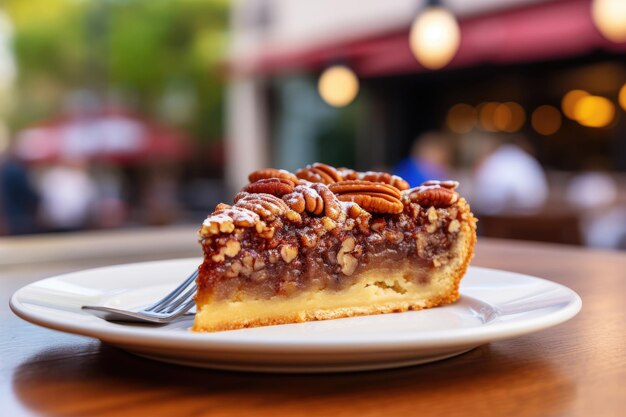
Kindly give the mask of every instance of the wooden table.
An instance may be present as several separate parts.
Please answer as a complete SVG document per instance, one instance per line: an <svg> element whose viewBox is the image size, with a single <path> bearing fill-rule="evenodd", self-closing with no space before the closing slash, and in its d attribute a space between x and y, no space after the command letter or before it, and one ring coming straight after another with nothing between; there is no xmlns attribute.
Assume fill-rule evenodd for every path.
<svg viewBox="0 0 626 417"><path fill-rule="evenodd" d="M341 416L345 415L506 416L626 416L626 254L595 251L563 246L482 239L478 246L474 265L500 268L544 277L569 286L581 295L584 307L577 317L558 327L510 340L491 343L454 358L426 365L386 371L320 375L274 375L203 370L164 364L139 358L94 340L44 329L20 320L8 308L9 297L14 291L30 282L59 273L116 263L200 255L192 228L99 233L0 240L0 416L44 415L49 416L267 416L298 415Z"/></svg>

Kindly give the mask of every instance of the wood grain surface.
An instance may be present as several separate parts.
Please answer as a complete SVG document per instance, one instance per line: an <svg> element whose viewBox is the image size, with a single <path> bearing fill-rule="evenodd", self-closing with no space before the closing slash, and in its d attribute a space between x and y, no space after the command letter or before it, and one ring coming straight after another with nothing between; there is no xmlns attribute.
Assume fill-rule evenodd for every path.
<svg viewBox="0 0 626 417"><path fill-rule="evenodd" d="M301 415L312 416L377 415L474 416L626 416L626 254L588 250L563 246L483 239L478 244L474 265L499 268L539 276L567 285L581 295L584 307L579 315L567 323L545 331L482 346L458 357L430 364L386 371L316 375L275 375L202 370L159 363L137 357L94 340L37 327L14 316L8 308L9 297L17 289L36 280L60 273L117 263L200 255L194 239L195 228L177 228L158 231L132 231L112 233L90 233L71 236L13 239L0 239L0 417L40 416L262 416ZM29 258L25 252L35 247L41 252ZM155 245L155 235L162 242Z"/></svg>

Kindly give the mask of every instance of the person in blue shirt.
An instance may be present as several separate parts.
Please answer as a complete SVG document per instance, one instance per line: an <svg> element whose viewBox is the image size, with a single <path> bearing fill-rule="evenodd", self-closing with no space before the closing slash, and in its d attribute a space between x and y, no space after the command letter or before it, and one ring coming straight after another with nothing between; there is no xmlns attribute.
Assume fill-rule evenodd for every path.
<svg viewBox="0 0 626 417"><path fill-rule="evenodd" d="M14 235L21 234L34 233L38 231L37 222L37 214L39 202L39 196L35 189L31 183L26 166L22 162L12 155L7 155L7 157L0 161L0 214L4 219L7 232Z"/></svg>
<svg viewBox="0 0 626 417"><path fill-rule="evenodd" d="M449 139L443 134L435 132L429 132L419 136L415 141L412 147L410 155L403 159L395 165L393 170L395 174L403 178L413 187L421 185L424 181L431 180L443 180L447 179L451 156L451 152Z"/></svg>

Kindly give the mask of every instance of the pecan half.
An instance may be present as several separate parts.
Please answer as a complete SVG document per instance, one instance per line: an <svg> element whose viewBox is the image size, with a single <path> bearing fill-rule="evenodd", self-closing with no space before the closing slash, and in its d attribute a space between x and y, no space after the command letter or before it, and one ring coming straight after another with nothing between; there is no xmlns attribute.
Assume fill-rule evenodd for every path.
<svg viewBox="0 0 626 417"><path fill-rule="evenodd" d="M296 172L296 176L301 179L315 183L331 184L342 180L342 177L336 168L326 164L320 163L314 163L301 169Z"/></svg>
<svg viewBox="0 0 626 417"><path fill-rule="evenodd" d="M248 176L249 182L253 183L263 179L276 178L284 179L290 181L295 185L299 182L298 178L292 173L288 171L281 169L269 168L265 168L253 172Z"/></svg>
<svg viewBox="0 0 626 417"><path fill-rule="evenodd" d="M296 186L293 192L282 197L285 202L292 210L298 213L306 212L315 215L319 215L323 213L327 216L334 220L338 219L341 212L341 206L336 196L330 191L326 185L319 183L313 184L304 184Z"/></svg>
<svg viewBox="0 0 626 417"><path fill-rule="evenodd" d="M393 186L400 190L405 190L410 188L409 184L403 179L401 177L384 172L379 172L369 171L358 174L358 179L366 181L377 182L388 184Z"/></svg>
<svg viewBox="0 0 626 417"><path fill-rule="evenodd" d="M343 167L341 167L337 169L338 173L342 176L342 180L355 180L359 179L359 173L351 169Z"/></svg>
<svg viewBox="0 0 626 417"><path fill-rule="evenodd" d="M306 206L305 200L303 194L297 191L291 193L283 196L283 201L293 210L298 213L304 213Z"/></svg>
<svg viewBox="0 0 626 417"><path fill-rule="evenodd" d="M448 207L457 202L459 198L459 194L452 189L443 187L439 185L432 185L424 186L424 185L405 191L409 197L410 201L417 203L423 207L434 207L439 208Z"/></svg>
<svg viewBox="0 0 626 417"><path fill-rule="evenodd" d="M253 212L260 216L263 220L272 222L277 217L285 215L289 209L286 203L278 197L268 194L254 193L256 194L249 194L238 200L234 207L244 208Z"/></svg>
<svg viewBox="0 0 626 417"><path fill-rule="evenodd" d="M401 195L400 191L393 186L387 184L358 180L348 180L329 185L330 190L335 193L340 201L348 201L356 203L367 211L375 213L388 213L397 214L403 211L404 206L400 199Z"/></svg>
<svg viewBox="0 0 626 417"><path fill-rule="evenodd" d="M328 217L334 220L338 219L341 212L341 206L338 199L334 193L324 184L318 183L311 186L312 189L316 190L321 197L323 201L324 207L324 214Z"/></svg>
<svg viewBox="0 0 626 417"><path fill-rule="evenodd" d="M261 193L270 194L279 197L294 191L294 183L290 180L282 178L267 178L258 180L244 187L242 191L250 193Z"/></svg>
<svg viewBox="0 0 626 417"><path fill-rule="evenodd" d="M429 186L438 185L444 188L450 189L451 190L455 190L459 187L459 183L458 181L448 180L443 181L433 180L428 180L421 185L424 186Z"/></svg>
<svg viewBox="0 0 626 417"><path fill-rule="evenodd" d="M396 187L383 183L377 183L364 180L347 180L332 184L328 187L331 191L338 195L351 192L359 192L363 193L368 192L380 193L389 195L398 199L401 197L401 192Z"/></svg>

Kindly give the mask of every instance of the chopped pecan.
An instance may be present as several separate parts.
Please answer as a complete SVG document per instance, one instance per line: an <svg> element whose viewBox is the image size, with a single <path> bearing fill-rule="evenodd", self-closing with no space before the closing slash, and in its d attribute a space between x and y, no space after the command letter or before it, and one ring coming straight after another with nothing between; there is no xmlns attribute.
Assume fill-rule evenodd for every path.
<svg viewBox="0 0 626 417"><path fill-rule="evenodd" d="M374 220L371 225L371 229L377 232L380 232L385 229L386 225L386 222L384 218L378 218Z"/></svg>
<svg viewBox="0 0 626 417"><path fill-rule="evenodd" d="M343 202L347 214L351 219L355 219L359 217L359 216L363 214L363 209L357 204L350 202Z"/></svg>
<svg viewBox="0 0 626 417"><path fill-rule="evenodd" d="M253 227L260 219L259 215L252 211L238 206L233 206L233 207L226 209L216 211L214 214L227 216L231 219L235 226L242 227Z"/></svg>
<svg viewBox="0 0 626 417"><path fill-rule="evenodd" d="M353 274L358 264L357 259L351 254L355 248L355 241L353 237L349 237L343 241L338 253L337 254L337 263L340 265L342 273L349 276Z"/></svg>
<svg viewBox="0 0 626 417"><path fill-rule="evenodd" d="M330 190L335 193L340 201L348 201L355 202L364 209L370 212L377 213L402 213L404 206L400 200L401 194L399 190L393 186L387 184L358 180L351 180L349 181L342 181L329 186Z"/></svg>
<svg viewBox="0 0 626 417"><path fill-rule="evenodd" d="M290 181L295 185L299 182L298 178L292 173L288 171L281 169L269 168L265 168L253 172L248 176L249 182L253 183L263 179L276 178L284 179Z"/></svg>
<svg viewBox="0 0 626 417"><path fill-rule="evenodd" d="M315 183L331 184L342 180L342 177L336 168L326 164L320 163L315 163L311 165L308 165L304 168L297 171L296 176L301 179Z"/></svg>
<svg viewBox="0 0 626 417"><path fill-rule="evenodd" d="M240 242L234 239L228 239L223 246L221 246L217 252L211 257L214 262L223 262L225 259L225 257L233 257L237 255L241 249Z"/></svg>
<svg viewBox="0 0 626 417"><path fill-rule="evenodd" d="M337 223L328 217L323 217L322 220L322 224L325 230L328 231L334 230L337 227Z"/></svg>
<svg viewBox="0 0 626 417"><path fill-rule="evenodd" d="M224 203L220 203L216 205L215 211L220 211L228 209L232 208L231 207L230 205Z"/></svg>
<svg viewBox="0 0 626 417"><path fill-rule="evenodd" d="M453 219L450 223L448 227L448 232L451 233L455 233L459 231L460 229L461 224L460 223L457 219Z"/></svg>
<svg viewBox="0 0 626 417"><path fill-rule="evenodd" d="M232 233L236 227L248 228L253 227L260 222L260 216L255 211L238 205L231 206L221 203L216 206L216 210L204 220L200 233L201 237L208 237L222 233Z"/></svg>
<svg viewBox="0 0 626 417"><path fill-rule="evenodd" d="M426 186L422 186L416 187L405 192L409 197L410 201L417 203L423 207L434 207L438 208L447 207L457 202L459 198L459 194L455 191L453 189L445 188L439 185L430 185Z"/></svg>
<svg viewBox="0 0 626 417"><path fill-rule="evenodd" d="M290 245L282 245L281 248L280 253L282 258L285 263L290 263L298 254L298 249L296 246Z"/></svg>
<svg viewBox="0 0 626 417"><path fill-rule="evenodd" d="M230 233L234 230L235 226L232 218L226 214L220 213L214 213L205 219L199 231L199 235L204 238L209 237L222 233Z"/></svg>
<svg viewBox="0 0 626 417"><path fill-rule="evenodd" d="M258 180L245 186L242 191L250 193L261 193L270 194L279 197L294 191L294 183L290 180L282 178L267 178Z"/></svg>

